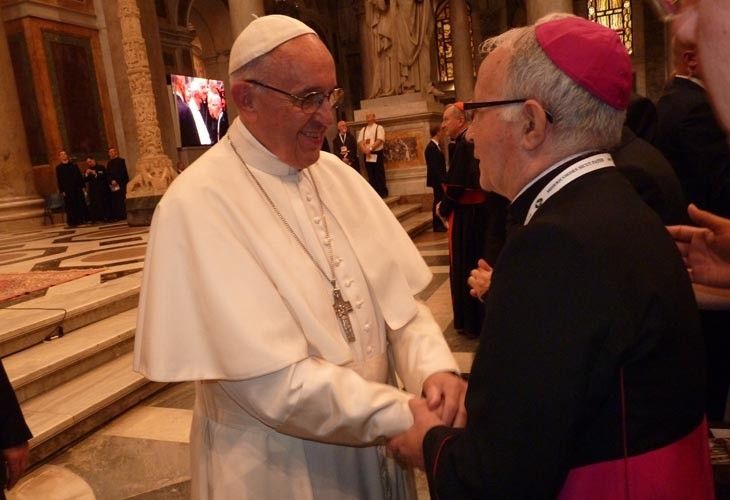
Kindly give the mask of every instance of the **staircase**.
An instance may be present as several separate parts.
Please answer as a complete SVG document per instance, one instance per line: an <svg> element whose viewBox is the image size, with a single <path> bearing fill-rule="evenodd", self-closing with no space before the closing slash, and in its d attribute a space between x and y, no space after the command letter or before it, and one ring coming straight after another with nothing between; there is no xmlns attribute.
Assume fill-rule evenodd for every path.
<svg viewBox="0 0 730 500"><path fill-rule="evenodd" d="M51 288L45 296L16 304L7 309L0 309L0 356L19 400L27 422L34 436L30 442L32 465L42 461L168 385L149 381L132 370L132 358L141 276L141 271L106 281L97 277L72 292L58 292L63 288ZM385 200L411 237L430 228L432 221L431 212L421 212L421 204L403 202L399 196L391 196Z"/></svg>

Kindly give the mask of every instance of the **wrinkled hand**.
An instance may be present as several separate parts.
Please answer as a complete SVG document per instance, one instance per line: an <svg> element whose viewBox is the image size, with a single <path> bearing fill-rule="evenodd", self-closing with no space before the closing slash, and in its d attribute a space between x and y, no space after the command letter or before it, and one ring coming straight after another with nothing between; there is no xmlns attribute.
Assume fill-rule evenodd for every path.
<svg viewBox="0 0 730 500"><path fill-rule="evenodd" d="M467 280L467 283L471 289L470 291L470 295L481 300L484 295L490 288L493 269L484 259L479 259L478 263L478 267L470 272L470 276Z"/></svg>
<svg viewBox="0 0 730 500"><path fill-rule="evenodd" d="M454 373L446 372L439 372L431 375L426 379L423 385L423 392L428 409L432 412L440 419L440 423L447 426L462 427L466 424L466 411L464 403L467 385L463 379Z"/></svg>
<svg viewBox="0 0 730 500"><path fill-rule="evenodd" d="M695 205L691 204L688 209L689 216L700 227L682 226L669 226L668 230L674 239L687 267L693 282L716 287L730 287L730 220L715 215L709 212L698 209Z"/></svg>
<svg viewBox="0 0 730 500"><path fill-rule="evenodd" d="M442 222L444 226L444 227L448 228L449 226L448 218L445 218L441 216L440 212L441 202L438 202L435 207L435 211L436 215Z"/></svg>
<svg viewBox="0 0 730 500"><path fill-rule="evenodd" d="M414 423L412 427L405 432L388 440L387 448L391 455L399 462L424 469L423 446L423 441L425 434L432 428L443 424L440 419L435 413L429 410L427 402L423 399L414 398L409 401L409 405L414 417Z"/></svg>
<svg viewBox="0 0 730 500"><path fill-rule="evenodd" d="M29 450L28 443L26 442L20 445L2 450L2 458L4 463L0 465L1 466L7 467L8 476L5 488L9 490L15 485L25 471L28 465Z"/></svg>

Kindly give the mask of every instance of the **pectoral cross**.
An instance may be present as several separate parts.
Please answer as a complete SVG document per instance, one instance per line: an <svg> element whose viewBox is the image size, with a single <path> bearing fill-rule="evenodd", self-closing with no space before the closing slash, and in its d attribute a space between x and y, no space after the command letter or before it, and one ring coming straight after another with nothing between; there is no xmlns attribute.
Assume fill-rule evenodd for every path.
<svg viewBox="0 0 730 500"><path fill-rule="evenodd" d="M337 317L341 324L345 334L346 340L351 343L356 340L349 317L349 313L353 311L350 301L345 301L341 293L340 289L336 287L333 282L333 300L334 298L333 308Z"/></svg>

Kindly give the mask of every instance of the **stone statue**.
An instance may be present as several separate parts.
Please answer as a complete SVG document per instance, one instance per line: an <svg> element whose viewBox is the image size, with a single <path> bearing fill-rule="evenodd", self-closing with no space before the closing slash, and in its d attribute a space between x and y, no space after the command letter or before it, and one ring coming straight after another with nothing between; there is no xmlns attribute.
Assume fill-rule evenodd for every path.
<svg viewBox="0 0 730 500"><path fill-rule="evenodd" d="M433 33L434 23L433 11L431 5L431 0L397 0L398 7L396 36L397 40L398 58L400 81L400 93L428 90L431 85L431 38Z"/></svg>
<svg viewBox="0 0 730 500"><path fill-rule="evenodd" d="M365 28L368 33L370 60L364 63L372 65L372 77L369 89L365 87L369 98L373 98L418 91L428 91L431 87L431 47L430 43L434 22L431 0L365 0Z"/></svg>

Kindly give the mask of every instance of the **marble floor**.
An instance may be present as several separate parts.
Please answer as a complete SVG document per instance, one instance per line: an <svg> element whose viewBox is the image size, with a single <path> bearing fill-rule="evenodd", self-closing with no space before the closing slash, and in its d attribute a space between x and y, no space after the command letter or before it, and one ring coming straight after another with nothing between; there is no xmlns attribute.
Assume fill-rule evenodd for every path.
<svg viewBox="0 0 730 500"><path fill-rule="evenodd" d="M194 397L192 383L183 383L164 389L31 470L8 495L9 499L23 500L110 499L180 499L189 497L188 431L190 424ZM0 235L0 273L54 270L100 268L99 272L31 294L15 301L10 307L21 307L26 300L45 300L52 304L55 296L59 298L82 291L95 284L118 281L123 283L125 275L135 279L142 268L148 228L132 228L123 223L105 225L89 225L71 229L59 225L39 230ZM448 276L448 251L444 233L426 232L414 240L434 275L432 283L420 294L435 316L460 364L468 371L478 341L460 336L453 330ZM428 493L423 477L418 477L419 498L428 499Z"/></svg>

